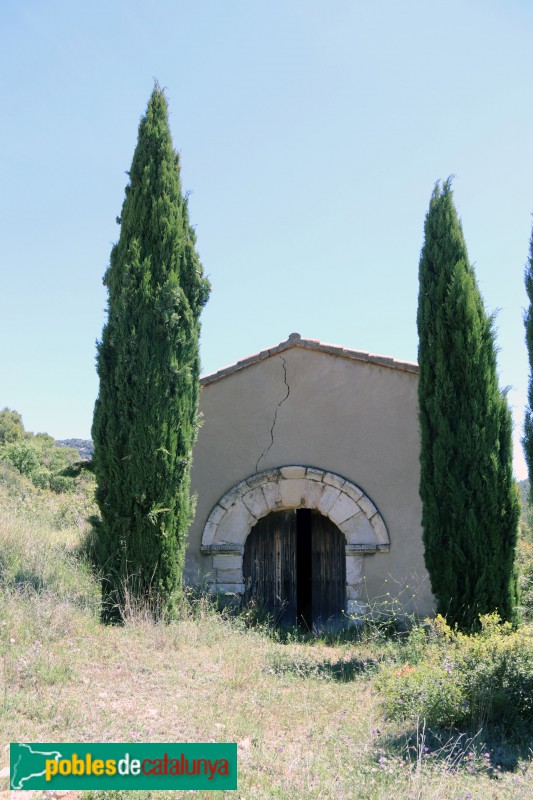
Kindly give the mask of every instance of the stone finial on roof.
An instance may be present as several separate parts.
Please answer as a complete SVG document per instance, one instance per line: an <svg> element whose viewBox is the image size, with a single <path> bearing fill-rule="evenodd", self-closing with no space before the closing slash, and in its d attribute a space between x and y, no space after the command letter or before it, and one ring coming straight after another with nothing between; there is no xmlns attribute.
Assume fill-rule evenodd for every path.
<svg viewBox="0 0 533 800"><path fill-rule="evenodd" d="M291 342L295 342L301 340L301 336L298 332L294 332L289 334L288 341Z"/></svg>

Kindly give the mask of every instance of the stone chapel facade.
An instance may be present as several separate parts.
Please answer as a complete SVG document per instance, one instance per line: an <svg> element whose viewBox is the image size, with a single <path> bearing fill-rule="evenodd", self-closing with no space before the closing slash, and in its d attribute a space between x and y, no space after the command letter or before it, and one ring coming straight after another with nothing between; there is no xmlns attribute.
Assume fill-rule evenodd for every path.
<svg viewBox="0 0 533 800"><path fill-rule="evenodd" d="M344 615L359 615L386 598L395 597L403 610L423 615L432 613L434 606L423 558L419 480L419 434L417 404L418 365L305 339L293 333L286 341L202 378L200 405L203 421L193 453L192 490L197 496L196 514L190 529L184 577L191 584L207 583L212 591L263 604L289 625L302 617L310 627Z"/></svg>

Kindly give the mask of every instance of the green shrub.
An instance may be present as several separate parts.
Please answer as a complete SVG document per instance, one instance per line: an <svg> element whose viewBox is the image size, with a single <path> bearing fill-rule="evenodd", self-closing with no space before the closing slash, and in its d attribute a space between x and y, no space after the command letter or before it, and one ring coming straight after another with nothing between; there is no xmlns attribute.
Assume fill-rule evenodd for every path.
<svg viewBox="0 0 533 800"><path fill-rule="evenodd" d="M463 693L456 679L450 673L444 665L427 660L420 663L416 667L407 663L399 667L388 666L382 669L378 682L378 688L384 693L387 716L391 719L409 719L414 721L423 717L429 727L447 727L454 724L461 717L465 702Z"/></svg>
<svg viewBox="0 0 533 800"><path fill-rule="evenodd" d="M38 488L45 489L50 488L50 472L44 467L37 467L29 476L34 486Z"/></svg>
<svg viewBox="0 0 533 800"><path fill-rule="evenodd" d="M450 629L440 616L427 629L425 635L426 645L424 654L418 663L390 664L383 666L378 677L377 688L382 693L385 712L390 719L425 720L430 727L446 727L452 725L475 727L487 725L506 725L533 720L533 630L529 625L514 630L509 623L501 624L498 616L494 614L480 617L482 629L479 634L469 635Z"/></svg>
<svg viewBox="0 0 533 800"><path fill-rule="evenodd" d="M62 475L51 474L49 481L50 489L56 493L60 494L65 493L74 492L76 487L73 479L66 477Z"/></svg>
<svg viewBox="0 0 533 800"><path fill-rule="evenodd" d="M23 440L6 444L3 448L2 457L14 466L21 474L31 478L32 474L41 467L39 450L28 440Z"/></svg>
<svg viewBox="0 0 533 800"><path fill-rule="evenodd" d="M35 487L42 489L51 489L57 494L75 491L76 485L72 478L63 474L80 457L75 449L56 446L54 439L46 434L36 434L26 433L25 439L7 443L0 447L0 459L12 465L20 474L29 478Z"/></svg>
<svg viewBox="0 0 533 800"><path fill-rule="evenodd" d="M533 720L533 629L525 626L514 631L509 623L501 624L496 614L481 617L482 631L478 636L458 637L459 643L457 665L469 706L469 716L474 724L480 725L495 723L511 723L519 719Z"/></svg>

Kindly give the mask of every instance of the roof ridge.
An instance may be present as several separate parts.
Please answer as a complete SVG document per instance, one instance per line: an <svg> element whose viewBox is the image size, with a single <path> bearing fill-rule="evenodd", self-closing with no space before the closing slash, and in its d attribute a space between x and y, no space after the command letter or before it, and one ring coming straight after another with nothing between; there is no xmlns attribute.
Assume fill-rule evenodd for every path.
<svg viewBox="0 0 533 800"><path fill-rule="evenodd" d="M274 346L267 348L222 368L215 372L201 377L200 381L202 385L207 385L240 370L292 348L297 347L310 350L314 350L336 356L364 362L396 370L403 371L414 374L418 374L419 368L415 362L401 361L388 356L355 350L338 345L326 343L316 340L302 338L299 333L291 333L288 339Z"/></svg>

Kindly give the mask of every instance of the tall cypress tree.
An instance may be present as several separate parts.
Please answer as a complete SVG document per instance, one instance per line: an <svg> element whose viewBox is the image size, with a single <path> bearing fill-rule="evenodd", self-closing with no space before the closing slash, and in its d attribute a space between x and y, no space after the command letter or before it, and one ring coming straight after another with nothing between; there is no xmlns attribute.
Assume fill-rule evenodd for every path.
<svg viewBox="0 0 533 800"><path fill-rule="evenodd" d="M192 516L190 489L191 452L196 437L199 384L199 316L211 289L203 273L195 247L195 235L189 221L187 202L181 190L179 158L172 145L165 94L156 84L141 122L121 215L117 220L121 227L119 242L113 247L103 283L108 287L108 318L98 345L97 362L100 386L93 417L94 460L101 522L97 527L95 554L103 579L104 618L117 619L129 598L150 604L164 616L172 615L180 589L186 531Z"/></svg>
<svg viewBox="0 0 533 800"><path fill-rule="evenodd" d="M425 237L419 265L419 300L417 321L419 336L419 416L421 432L421 462L420 494L423 505L422 523L426 565L439 612L450 622L466 629L477 628L479 615L497 610L503 619L514 619L517 598L517 587L514 564L519 508L512 473L511 419L505 395L499 390L496 363L493 317L487 317L468 256L462 230L453 202L451 183L450 179L435 187L425 222Z"/></svg>
<svg viewBox="0 0 533 800"><path fill-rule="evenodd" d="M530 368L528 390L528 403L525 414L523 445L525 457L527 465L530 484L530 502L533 503L533 231L530 241L530 253L528 262L525 272L525 286L529 301L529 305L524 317L526 337Z"/></svg>

